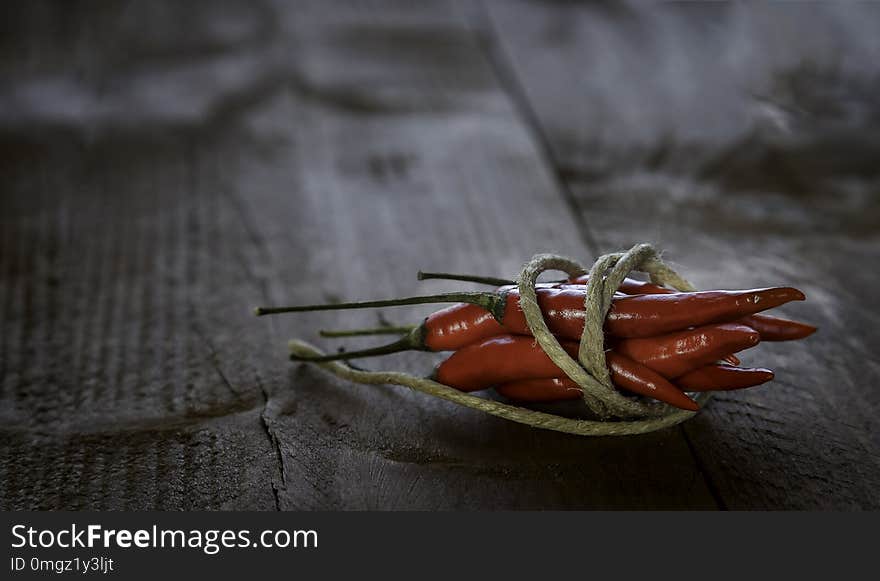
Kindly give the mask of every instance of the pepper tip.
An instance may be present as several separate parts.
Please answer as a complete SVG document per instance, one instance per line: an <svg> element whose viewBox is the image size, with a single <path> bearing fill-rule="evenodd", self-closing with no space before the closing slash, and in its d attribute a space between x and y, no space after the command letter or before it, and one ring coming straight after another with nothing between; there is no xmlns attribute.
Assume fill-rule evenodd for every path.
<svg viewBox="0 0 880 581"><path fill-rule="evenodd" d="M698 403L689 397L686 397L688 401L683 403L682 409L686 409L688 411L697 412L701 409Z"/></svg>

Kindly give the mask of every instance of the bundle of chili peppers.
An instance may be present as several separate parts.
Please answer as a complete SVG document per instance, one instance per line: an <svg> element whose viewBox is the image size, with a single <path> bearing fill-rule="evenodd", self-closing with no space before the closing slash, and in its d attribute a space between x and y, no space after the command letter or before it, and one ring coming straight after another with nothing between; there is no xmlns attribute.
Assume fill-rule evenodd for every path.
<svg viewBox="0 0 880 581"><path fill-rule="evenodd" d="M802 292L789 286L735 291L723 290L680 292L654 284L626 278L616 291L604 322L605 359L612 383L621 393L648 397L685 410L696 411L700 406L685 393L739 389L763 384L775 376L770 369L742 367L735 354L765 341L801 340L817 329L805 323L761 314L766 310L806 298ZM405 328L360 330L324 333L328 336L348 336L397 332L406 333L398 341L376 348L318 356L290 356L297 361L327 362L382 355L407 350L452 351L436 368L431 379L464 392L493 388L502 396L517 402L546 402L582 398L583 390L567 376L535 342L520 305L519 291L513 282L495 278L420 272L420 279L446 279L485 283L499 286L492 292L463 292L378 301L256 309L257 315L449 302L457 303L428 316L421 325ZM588 279L586 275L552 283L536 284L537 302L550 331L569 355L576 357L585 322L585 301Z"/></svg>

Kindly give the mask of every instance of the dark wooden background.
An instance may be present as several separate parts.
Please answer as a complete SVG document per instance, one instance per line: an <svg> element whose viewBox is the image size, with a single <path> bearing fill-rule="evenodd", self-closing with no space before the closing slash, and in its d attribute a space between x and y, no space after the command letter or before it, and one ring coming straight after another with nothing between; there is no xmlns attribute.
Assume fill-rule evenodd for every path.
<svg viewBox="0 0 880 581"><path fill-rule="evenodd" d="M720 5L664 4L641 8L618 3L337 1L109 2L11 2L0 9L0 318L0 507L8 509L440 509L573 508L872 509L880 508L880 316L876 299L880 249L880 5ZM744 361L775 368L778 379L764 388L721 395L686 425L639 437L588 439L526 428L396 388L353 385L285 360L288 337L314 337L315 329L416 321L428 311L420 308L256 319L254 305L378 298L465 286L416 282L418 268L512 276L534 252L558 252L586 260L643 241L655 242L698 287L795 285L810 299L783 311L821 326L820 332L803 343L762 345ZM368 365L427 372L433 356L407 353Z"/></svg>

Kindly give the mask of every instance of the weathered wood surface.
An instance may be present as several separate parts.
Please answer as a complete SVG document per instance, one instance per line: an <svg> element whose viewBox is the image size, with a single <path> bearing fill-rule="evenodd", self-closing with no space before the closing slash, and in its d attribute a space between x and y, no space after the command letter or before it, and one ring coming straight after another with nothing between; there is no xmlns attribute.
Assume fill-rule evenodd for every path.
<svg viewBox="0 0 880 581"><path fill-rule="evenodd" d="M643 14L556 3L314 2L151 3L70 8L34 2L10 11L2 39L0 102L0 317L0 506L7 508L323 509L330 508L877 508L880 455L876 430L879 314L869 303L878 255L877 152L876 47L852 29L872 14L845 14L836 39L809 15L735 13L720 20L746 36L744 47L771 41L761 22L801 18L848 57L837 83L819 58L810 90L844 111L830 119L806 109L802 134L763 132L757 102L772 120L789 111L750 92L767 79L747 72L757 57L727 52L699 27L688 45L668 41L681 14L662 12L653 37ZM588 439L529 429L398 389L351 385L285 359L285 339L317 330L419 320L427 308L253 318L253 305L389 297L447 288L414 280L418 268L510 275L535 252L554 251L588 259L642 240L656 241L697 284L712 286L793 283L805 289L812 302L789 311L821 325L822 333L802 344L763 347L748 359L775 368L780 379L767 388L721 397L688 425L641 437ZM436 359L429 354L407 354L364 364L426 373ZM795 48L768 60L762 72L782 75L799 62ZM694 86L663 77L683 63ZM718 16L690 7L683 12L697 24ZM802 47L812 57L826 45Z"/></svg>
<svg viewBox="0 0 880 581"><path fill-rule="evenodd" d="M626 247L637 240L653 241L701 287L793 285L806 291L809 302L787 310L818 325L822 331L805 342L763 345L742 357L746 363L763 364L777 370L777 379L767 388L721 395L684 429L713 492L728 508L875 508L880 500L880 437L877 430L880 376L880 313L872 301L880 251L880 139L880 103L877 99L880 48L869 32L880 22L878 6L779 5L769 6L665 4L635 11L619 7L519 2L492 4L487 26L501 38L498 59L504 59L552 152L553 161L596 243L602 249Z"/></svg>

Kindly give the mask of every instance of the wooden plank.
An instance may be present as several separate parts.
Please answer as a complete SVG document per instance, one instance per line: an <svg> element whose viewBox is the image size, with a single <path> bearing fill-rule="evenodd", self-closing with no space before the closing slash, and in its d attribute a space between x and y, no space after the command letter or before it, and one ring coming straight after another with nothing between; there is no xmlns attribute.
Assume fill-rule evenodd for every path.
<svg viewBox="0 0 880 581"><path fill-rule="evenodd" d="M637 241L653 241L701 288L748 287L788 284L804 289L809 301L783 310L820 326L820 333L802 343L762 345L743 362L775 368L778 378L766 388L721 395L684 429L722 503L728 508L868 509L880 506L880 439L877 431L880 313L869 307L877 272L864 266L878 262L880 210L876 202L877 106L875 98L877 48L871 41L880 16L874 6L780 5L769 6L669 4L637 8L513 1L487 4L486 35L496 40L495 60L509 70L513 89L529 107L549 145L556 166L602 251L625 248Z"/></svg>
<svg viewBox="0 0 880 581"><path fill-rule="evenodd" d="M222 10L174 6L182 20L209 23L162 43L181 43L187 58L176 59L156 48L164 12L129 15L147 31L131 40L140 50L115 68L104 68L100 29L121 27L118 13L87 20L99 31L79 44L80 57L102 72L79 83L65 83L62 69L14 71L12 88L1 97L18 108L2 127L3 333L1 503L4 508L671 508L716 506L681 432L674 429L634 439L586 439L529 429L398 389L349 385L310 367L287 364L284 344L289 336L312 336L317 328L375 324L380 316L399 322L417 321L426 308L256 319L248 311L254 304L371 298L440 290L441 284L416 285L417 268L512 273L535 252L556 251L583 257L590 254L539 150L465 20L444 2L422 8L386 1L373 3L319 2L277 6L253 22ZM369 365L427 372L434 358L408 353ZM87 104L72 112L48 96L40 103L19 96L53 86L62 102ZM28 41L64 55L54 35ZM128 88L150 87L145 95Z"/></svg>
<svg viewBox="0 0 880 581"><path fill-rule="evenodd" d="M3 93L2 165L3 297L2 449L0 506L7 508L91 508L122 509L277 508L273 485L280 477L277 452L261 418L266 399L258 374L287 367L249 346L269 343L267 330L256 327L244 304L261 291L259 280L251 275L242 250L250 245L250 234L224 196L225 178L217 157L236 150L215 141L223 137L223 112L253 89L248 76L210 79L215 72L239 72L243 64L234 40L210 37L218 31L241 31L240 11L181 15L201 23L214 22L199 34L182 28L174 38L149 38L165 29L168 12L143 8L70 19L70 36L56 34L50 13L35 3L19 13L35 58L14 60ZM178 97L197 94L205 84L212 88L191 111ZM131 62L113 62L122 54L103 45L126 29L119 46ZM67 72L75 64L89 73L72 82ZM162 52L171 46L177 50L178 61L165 62ZM231 43L230 53L215 55L215 43ZM153 93L136 94L149 85Z"/></svg>
<svg viewBox="0 0 880 581"><path fill-rule="evenodd" d="M243 196L278 254L291 247L308 250L286 262L275 260L276 275L288 300L358 299L416 293L413 274L419 267L477 271L514 272L532 253L552 250L581 255L585 252L575 227L531 141L465 26L441 6L436 13L402 5L385 5L379 20L359 6L340 4L326 12L323 3L317 12L300 12L289 34L302 49L300 86L312 87L312 94L343 96L342 102L372 103L369 114L294 91L276 98L272 127L280 127L296 141L284 166L297 165L298 176L278 176L276 166L265 168L266 197ZM343 384L309 368L296 368L289 383L272 392L283 412L272 422L285 458L286 489L281 493L282 507L313 508L474 508L596 506L710 506L714 505L681 438L675 432L659 434L634 447L624 441L598 442L531 430L399 390L379 390ZM317 326L356 326L376 323L376 312L278 319L278 342L291 335L309 335ZM368 363L372 366L401 368L423 373L430 369L430 356L409 355ZM387 311L385 317L396 322L415 321L426 309ZM290 240L288 220L299 212L297 240ZM652 486L634 479L642 465ZM280 188L291 191L287 200L276 200Z"/></svg>
<svg viewBox="0 0 880 581"><path fill-rule="evenodd" d="M241 505L271 509L275 504L270 483L277 469L273 449L260 421L263 399L242 346L235 347L235 328L252 322L237 304L259 289L236 264L236 248L243 235L234 215L213 203L214 187L195 179L200 164L189 155L194 144L175 137L152 144L119 136L86 146L82 139L58 132L31 148L10 134L5 149L18 153L4 159L3 229L9 241L3 251L5 304L4 327L3 430L4 506L18 508L210 508ZM243 479L266 484L241 489L227 484ZM233 363L236 353L244 359L241 365Z"/></svg>

